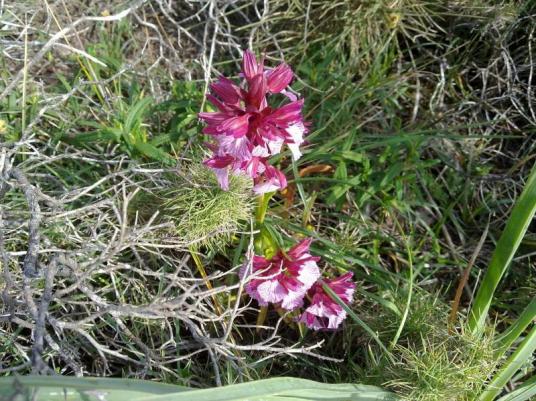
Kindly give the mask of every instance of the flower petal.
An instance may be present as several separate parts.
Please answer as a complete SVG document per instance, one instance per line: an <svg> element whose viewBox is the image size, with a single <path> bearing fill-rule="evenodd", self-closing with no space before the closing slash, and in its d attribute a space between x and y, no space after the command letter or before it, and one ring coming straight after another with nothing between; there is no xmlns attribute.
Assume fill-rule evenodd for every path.
<svg viewBox="0 0 536 401"><path fill-rule="evenodd" d="M306 308L299 320L314 330L329 329L337 329L345 319L347 315L344 309L325 292L322 283L315 283L308 293L313 298L310 306ZM352 302L353 295L355 288L355 283L351 280L352 274L351 272L334 279L324 279L323 284L329 286L342 300L348 304Z"/></svg>
<svg viewBox="0 0 536 401"><path fill-rule="evenodd" d="M303 266L298 276L298 280L303 284L303 288L307 290L311 288L317 281L320 277L320 271L316 262L311 259L303 264Z"/></svg>
<svg viewBox="0 0 536 401"><path fill-rule="evenodd" d="M231 136L221 135L216 138L218 142L219 146L217 153L225 154L233 156L235 160L240 162L249 160L251 158L250 143L247 137L243 136L239 138L235 138Z"/></svg>
<svg viewBox="0 0 536 401"><path fill-rule="evenodd" d="M282 308L290 311L303 306L305 294L307 292L303 291L289 291L287 295L284 298L281 303Z"/></svg>
<svg viewBox="0 0 536 401"><path fill-rule="evenodd" d="M287 253L288 256L294 259L299 259L302 257L307 254L308 256L310 246L313 240L312 238L305 238L291 248Z"/></svg>
<svg viewBox="0 0 536 401"><path fill-rule="evenodd" d="M256 59L254 54L250 50L246 50L243 52L242 71L247 80L251 79L255 76L263 72L263 66L262 62L258 63Z"/></svg>
<svg viewBox="0 0 536 401"><path fill-rule="evenodd" d="M281 127L287 127L293 124L303 123L302 111L303 105L303 98L294 102L289 103L277 109L269 116L269 120Z"/></svg>
<svg viewBox="0 0 536 401"><path fill-rule="evenodd" d="M209 102L213 104L216 108L222 112L229 113L236 113L237 110L241 110L238 108L234 105L229 105L225 104L219 100L214 96L210 94L207 94L206 97Z"/></svg>
<svg viewBox="0 0 536 401"><path fill-rule="evenodd" d="M200 112L198 115L200 119L204 120L207 124L212 125L218 125L222 123L226 120L232 117L233 116L226 113L218 112Z"/></svg>
<svg viewBox="0 0 536 401"><path fill-rule="evenodd" d="M223 102L228 104L233 105L237 104L241 99L241 89L230 80L225 77L221 76L218 80L210 85L212 92L216 94Z"/></svg>
<svg viewBox="0 0 536 401"><path fill-rule="evenodd" d="M299 122L289 126L285 130L287 134L292 138L292 142L286 142L292 154L292 158L296 161L300 158L302 154L299 148L304 141L303 136L307 131L303 123Z"/></svg>
<svg viewBox="0 0 536 401"><path fill-rule="evenodd" d="M230 155L227 155L223 156L215 156L205 161L204 162L205 165L211 168L220 169L228 166L233 163L236 159L232 156Z"/></svg>
<svg viewBox="0 0 536 401"><path fill-rule="evenodd" d="M283 189L287 186L287 181L285 175L279 170L269 164L265 164L265 168L264 175L257 177L253 188L253 192L257 194L263 194L265 193Z"/></svg>
<svg viewBox="0 0 536 401"><path fill-rule="evenodd" d="M257 288L257 292L261 300L265 301L263 302L280 303L284 299L288 292L277 280L267 280L260 284Z"/></svg>
<svg viewBox="0 0 536 401"><path fill-rule="evenodd" d="M290 83L293 77L293 73L291 68L287 64L283 63L275 68L267 72L267 82L268 90L272 93L279 93L283 91Z"/></svg>
<svg viewBox="0 0 536 401"><path fill-rule="evenodd" d="M298 98L293 92L285 90L282 90L280 93L286 96L289 100L294 101L296 101Z"/></svg>
<svg viewBox="0 0 536 401"><path fill-rule="evenodd" d="M253 108L253 110L260 110L266 95L267 91L266 77L262 74L258 74L251 79L249 83L249 90L247 95L248 107L249 109Z"/></svg>
<svg viewBox="0 0 536 401"><path fill-rule="evenodd" d="M249 124L249 114L243 114L245 115L229 118L224 121L219 125L218 129L225 134L234 136L236 138L243 136L248 132Z"/></svg>
<svg viewBox="0 0 536 401"><path fill-rule="evenodd" d="M218 182L222 190L227 191L229 188L229 172L227 168L223 168L221 169L215 168L213 170L216 176Z"/></svg>

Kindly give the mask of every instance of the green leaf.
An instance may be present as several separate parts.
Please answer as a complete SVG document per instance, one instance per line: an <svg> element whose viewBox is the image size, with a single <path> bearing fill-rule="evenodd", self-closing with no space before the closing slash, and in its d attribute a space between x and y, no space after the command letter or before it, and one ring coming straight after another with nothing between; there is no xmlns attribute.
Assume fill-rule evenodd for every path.
<svg viewBox="0 0 536 401"><path fill-rule="evenodd" d="M0 393L13 398L17 395L22 395L36 392L35 401L59 401L90 400L105 396L106 401L222 401L290 401L294 400L329 401L395 401L400 399L394 395L375 386L351 384L326 384L303 379L291 378L277 378L208 389L190 389L185 387L162 384L145 381L128 379L109 379L29 376L21 377L0 378Z"/></svg>
<svg viewBox="0 0 536 401"><path fill-rule="evenodd" d="M397 177L401 175L404 169L403 163L395 163L391 166L390 166L386 172L381 178L378 182L376 182L374 186L377 191L379 191L391 184L395 179Z"/></svg>
<svg viewBox="0 0 536 401"><path fill-rule="evenodd" d="M128 112L124 125L124 132L129 133L137 127L141 122L146 111L147 111L153 100L150 96L137 101Z"/></svg>
<svg viewBox="0 0 536 401"><path fill-rule="evenodd" d="M65 141L76 144L86 144L96 142L100 142L118 140L121 134L121 132L114 128L104 128L96 131L80 133L73 136L64 135L62 139Z"/></svg>
<svg viewBox="0 0 536 401"><path fill-rule="evenodd" d="M522 401L533 400L532 396L536 396L536 376L535 376L528 380L522 385L496 401Z"/></svg>
<svg viewBox="0 0 536 401"><path fill-rule="evenodd" d="M104 126L100 123L98 121L81 119L80 121L79 119L79 125L85 127L89 127L97 129L103 129Z"/></svg>
<svg viewBox="0 0 536 401"><path fill-rule="evenodd" d="M536 320L536 297L534 297L530 303L518 318L507 330L497 337L496 342L498 350L496 356L498 359L506 352L530 324L532 322Z"/></svg>
<svg viewBox="0 0 536 401"><path fill-rule="evenodd" d="M282 242L277 231L272 228L270 224L264 223L260 228L259 234L256 235L254 243L255 247L255 250L257 254L263 255L267 258L272 258L278 251L282 247L278 243L278 238L282 244Z"/></svg>
<svg viewBox="0 0 536 401"><path fill-rule="evenodd" d="M340 156L344 159L349 160L360 163L365 159L365 157L363 153L358 153L353 151L345 150L340 152L339 151Z"/></svg>
<svg viewBox="0 0 536 401"><path fill-rule="evenodd" d="M363 295L363 296L367 297L376 302L382 306L386 309L389 310L394 313L397 317L401 318L402 317L402 313L396 304L380 296L373 293L371 293L360 288L356 288L356 291Z"/></svg>
<svg viewBox="0 0 536 401"><path fill-rule="evenodd" d="M161 134L163 135L158 135L156 136L148 142L153 146L158 147L162 145L167 144L171 142L171 138L170 135L169 135Z"/></svg>
<svg viewBox="0 0 536 401"><path fill-rule="evenodd" d="M100 394L105 395L106 401L139 401L146 400L149 395L175 394L186 391L192 391L187 387L170 385L145 381L129 379L88 378L32 376L0 377L0 394L8 399L31 399L37 401L62 401L97 400ZM34 398L14 398L18 395L35 394Z"/></svg>
<svg viewBox="0 0 536 401"><path fill-rule="evenodd" d="M468 324L468 328L475 333L481 333L497 287L508 268L533 218L536 211L536 166L533 168L522 193L519 197L514 206L505 228L498 242L485 275L480 285L469 316Z"/></svg>
<svg viewBox="0 0 536 401"><path fill-rule="evenodd" d="M138 142L133 145L140 153L149 158L158 161L168 164L174 164L175 160L171 156L165 152L148 143Z"/></svg>
<svg viewBox="0 0 536 401"><path fill-rule="evenodd" d="M330 194L326 200L327 203L330 204L334 203L346 193L351 187L351 185L347 185L346 183L342 185L338 185L334 186ZM348 176L346 162L341 161L337 167L334 174L334 178L345 181L347 180ZM359 176L357 183L359 183Z"/></svg>
<svg viewBox="0 0 536 401"><path fill-rule="evenodd" d="M476 401L493 401L516 372L532 357L534 352L536 349L536 324L533 324L532 328L527 336L512 355L508 359L499 370L491 381L487 384L486 388Z"/></svg>

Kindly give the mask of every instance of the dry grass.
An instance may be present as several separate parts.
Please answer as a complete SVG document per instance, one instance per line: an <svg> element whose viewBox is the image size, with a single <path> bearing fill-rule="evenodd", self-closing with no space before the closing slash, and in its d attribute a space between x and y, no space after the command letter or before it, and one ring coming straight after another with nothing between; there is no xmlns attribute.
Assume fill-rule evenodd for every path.
<svg viewBox="0 0 536 401"><path fill-rule="evenodd" d="M200 169L188 170L198 158L196 113L203 108L202 95L212 77L224 71L235 74L242 48L249 47L266 52L269 60L288 59L300 76L294 86L306 97L307 118L314 122L309 146L296 168L314 164L330 164L333 173L301 178L289 166L286 173L297 178L295 204L288 210L277 196L267 222L287 240L304 235L317 236L314 252L324 257L324 270L354 270L364 291L356 304L380 307L366 292L390 299L408 285L408 269L414 269L414 285L449 300L460 270L466 265L485 225L491 229L462 301L462 314L496 237L534 159L533 50L534 16L530 3L454 1L445 6L421 0L359 1L169 1L91 2L88 6L62 1L0 3L1 48L0 97L0 251L2 303L0 310L0 373L30 372L137 377L200 385L228 383L274 374L305 375L323 380L353 381L369 361L368 337L350 322L343 333L301 336L276 313L272 313L260 333L255 326L258 311L255 304L248 304L236 275L243 254L251 256L254 233L247 218L251 205L244 196L248 186L238 181L236 192L223 197ZM151 97L158 108L138 122L149 144L172 134L164 149L181 163L164 168L143 155L132 161L117 142L103 141L73 145L68 140L123 121L119 115L131 100ZM402 370L392 383L410 383L422 362L427 369L456 363L467 342L432 341L419 315L410 314L405 328L424 335L423 343L397 350ZM497 309L508 322L534 290L534 277L526 274L534 248L531 233L503 292L506 298ZM207 269L211 286L199 275L190 253L195 249ZM346 361L323 366L314 358L324 355ZM213 209L201 207L214 195L226 198ZM443 395L440 382L428 395ZM192 80L190 90L174 83ZM162 202L147 203L155 193Z"/></svg>

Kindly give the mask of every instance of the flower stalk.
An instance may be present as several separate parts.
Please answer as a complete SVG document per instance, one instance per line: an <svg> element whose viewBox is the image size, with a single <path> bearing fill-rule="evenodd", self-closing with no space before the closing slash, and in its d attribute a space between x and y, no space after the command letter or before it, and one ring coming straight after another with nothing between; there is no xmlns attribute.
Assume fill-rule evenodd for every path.
<svg viewBox="0 0 536 401"><path fill-rule="evenodd" d="M268 208L269 202L272 197L274 193L275 192L271 192L269 193L265 193L258 195L257 200L258 202L256 212L256 222L259 227L263 225Z"/></svg>
<svg viewBox="0 0 536 401"><path fill-rule="evenodd" d="M303 239L287 251L280 249L271 227L264 224L270 200L276 191L287 188L286 176L268 161L271 157L280 153L283 147L288 146L294 162L301 157L300 146L309 130L301 115L304 102L288 89L294 75L290 67L283 63L272 69L264 67L264 58L257 60L252 51L246 50L243 55L241 76L244 80L239 84L223 76L210 85L211 93L206 97L217 111L199 113L199 117L207 124L202 132L213 137L214 143L206 144L213 155L203 163L213 170L220 186L225 191L229 189L229 175L245 175L253 179L253 192L258 195L255 221L258 232L254 240L255 256L239 271L240 278L245 280L245 289L249 296L257 301L260 307L257 319L257 331L262 326L267 316L268 307L271 303L288 323L297 325L303 338L306 327L316 330L333 330L338 328L347 315L352 313L348 306L352 301L355 288L351 272L332 279L322 279L317 261L321 259L308 253L312 238ZM272 107L269 103L270 98L278 93L285 96L291 101L279 107ZM194 260L209 289L208 277L199 259L194 254ZM294 196L294 188L284 195L288 209ZM309 213L304 214L304 225L309 221ZM322 165L319 171L323 171L327 168ZM296 174L296 165L292 164Z"/></svg>
<svg viewBox="0 0 536 401"><path fill-rule="evenodd" d="M203 280L208 290L213 290L212 284L208 278L208 276L201 259L198 254L197 250L190 246L189 251L191 256L197 269ZM215 295L212 295L212 299L213 299L216 310L218 314L221 314L223 310L218 300Z"/></svg>

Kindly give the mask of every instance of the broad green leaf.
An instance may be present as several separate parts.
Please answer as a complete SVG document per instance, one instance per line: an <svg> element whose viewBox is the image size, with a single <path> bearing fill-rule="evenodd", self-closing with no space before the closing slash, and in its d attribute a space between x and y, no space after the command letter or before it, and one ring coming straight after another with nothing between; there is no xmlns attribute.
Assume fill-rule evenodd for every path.
<svg viewBox="0 0 536 401"><path fill-rule="evenodd" d="M9 396L13 400L18 394L22 397L29 393L35 394L34 401L67 401L82 400L95 401L99 400L114 401L272 401L310 400L315 401L394 401L399 399L395 395L374 386L351 384L325 384L303 379L291 378L277 378L250 382L222 387L206 389L191 389L180 386L175 386L144 381L127 379L109 379L30 376L26 377L0 378L0 394Z"/></svg>
<svg viewBox="0 0 536 401"><path fill-rule="evenodd" d="M151 397L144 401L233 401L322 401L393 401L397 400L396 396L377 387L352 384L325 384L303 379L289 378L275 378L216 388L197 390L191 392Z"/></svg>
<svg viewBox="0 0 536 401"><path fill-rule="evenodd" d="M10 400L21 400L31 399L37 401L95 401L102 399L109 401L143 401L150 395L173 394L191 390L190 388L146 381L127 379L93 378L88 378L37 376L0 377L0 394ZM35 394L35 398L25 398L25 394Z"/></svg>

